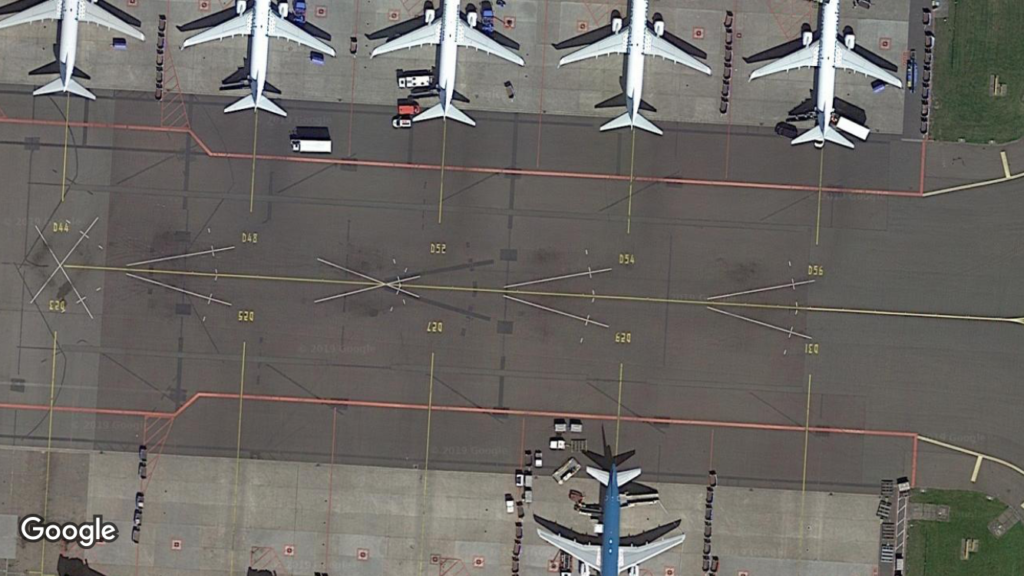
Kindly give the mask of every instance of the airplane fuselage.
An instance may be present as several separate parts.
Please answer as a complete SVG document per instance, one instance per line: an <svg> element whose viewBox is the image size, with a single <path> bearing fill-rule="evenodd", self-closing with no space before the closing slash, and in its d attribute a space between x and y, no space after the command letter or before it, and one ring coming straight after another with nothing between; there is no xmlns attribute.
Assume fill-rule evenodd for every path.
<svg viewBox="0 0 1024 576"><path fill-rule="evenodd" d="M819 23L820 41L819 39L820 53L817 74L816 105L817 122L823 133L830 123L833 111L835 90L836 60L836 41L838 37L839 15L839 0L824 0ZM819 143L823 146L824 142Z"/></svg>
<svg viewBox="0 0 1024 576"><path fill-rule="evenodd" d="M645 39L647 22L648 0L632 0L630 5L629 40L629 46L627 54L627 61L625 95L631 119L639 113L642 95L644 76L644 55L643 48Z"/></svg>
<svg viewBox="0 0 1024 576"><path fill-rule="evenodd" d="M61 11L60 28L59 51L60 73L63 84L67 86L72 77L76 60L80 2L85 0L63 0Z"/></svg>
<svg viewBox="0 0 1024 576"><path fill-rule="evenodd" d="M617 477L617 466L613 464L609 472L609 478L604 501L602 505L603 531L601 554L601 567L600 571L602 576L618 576L620 561L620 516L621 508L619 498L619 489Z"/></svg>
<svg viewBox="0 0 1024 576"><path fill-rule="evenodd" d="M249 71L250 87L254 101L258 102L263 93L266 81L269 53L269 35L271 0L256 0L251 14L253 30L249 38Z"/></svg>
<svg viewBox="0 0 1024 576"><path fill-rule="evenodd" d="M460 0L445 0L442 12L440 51L437 83L442 106L446 116L454 94L457 65L457 53L458 49L457 38L460 14Z"/></svg>

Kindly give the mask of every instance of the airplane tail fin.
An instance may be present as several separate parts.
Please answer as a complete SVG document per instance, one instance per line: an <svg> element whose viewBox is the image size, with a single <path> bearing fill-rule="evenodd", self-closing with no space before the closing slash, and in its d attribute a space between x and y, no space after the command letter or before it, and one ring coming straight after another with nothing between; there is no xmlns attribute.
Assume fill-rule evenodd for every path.
<svg viewBox="0 0 1024 576"><path fill-rule="evenodd" d="M658 135L662 135L663 131L651 122L638 113L631 118L628 110L627 112L601 126L600 131L606 131L620 128L629 127L638 128Z"/></svg>
<svg viewBox="0 0 1024 576"><path fill-rule="evenodd" d="M414 117L413 120L416 122L438 118L448 118L472 126L476 125L475 121L463 112L450 103L447 109L447 115L442 104L437 104Z"/></svg>
<svg viewBox="0 0 1024 576"><path fill-rule="evenodd" d="M283 117L287 117L287 112L282 109L273 101L260 94L259 100L254 100L253 96L249 94L238 100L225 108L224 112L227 113L257 108Z"/></svg>
<svg viewBox="0 0 1024 576"><path fill-rule="evenodd" d="M829 141L851 149L855 146L839 132L830 126L826 126L824 133L819 125L812 128L800 135L791 142L792 145L796 145L811 142L820 142Z"/></svg>
<svg viewBox="0 0 1024 576"><path fill-rule="evenodd" d="M35 90L32 95L36 96L52 94L64 92L68 92L87 99L95 100L96 96L73 78L65 85L63 79L58 78Z"/></svg>

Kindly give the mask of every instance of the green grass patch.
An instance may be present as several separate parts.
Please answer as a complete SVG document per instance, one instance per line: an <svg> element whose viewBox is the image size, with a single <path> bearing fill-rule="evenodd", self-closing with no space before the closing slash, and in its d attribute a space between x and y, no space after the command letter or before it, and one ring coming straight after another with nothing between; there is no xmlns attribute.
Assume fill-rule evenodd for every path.
<svg viewBox="0 0 1024 576"><path fill-rule="evenodd" d="M988 529L988 524L1006 509L1007 505L997 500L990 501L984 494L962 491L936 491L930 490L925 493L915 492L912 496L912 503L950 505L950 522L914 521L909 531L905 574L910 576L1024 576L1024 525L1017 524L1001 538L995 538ZM965 538L979 539L979 550L966 561L961 559L961 541Z"/></svg>
<svg viewBox="0 0 1024 576"><path fill-rule="evenodd" d="M949 8L948 19L937 18L935 24L936 46L934 66L932 135L939 140L953 141L964 137L968 142L987 143L990 139L1000 143L1020 139L1024 134L1024 43L1021 34L1024 29L1024 0L942 0ZM1007 94L1001 97L991 97L989 89L991 75L998 75L1000 82L1007 85ZM924 52L918 49L919 74L923 76ZM915 12L912 16L911 25L920 25L920 14Z"/></svg>

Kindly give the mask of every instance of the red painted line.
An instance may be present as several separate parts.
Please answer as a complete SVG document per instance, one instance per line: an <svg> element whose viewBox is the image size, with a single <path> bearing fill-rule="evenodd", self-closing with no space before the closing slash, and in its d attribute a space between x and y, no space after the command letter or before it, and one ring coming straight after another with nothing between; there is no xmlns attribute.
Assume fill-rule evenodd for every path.
<svg viewBox="0 0 1024 576"><path fill-rule="evenodd" d="M445 171L491 175L509 175L627 182L630 176L605 173L541 170L475 166L457 166L445 165ZM783 184L649 176L635 176L633 181L660 184L705 186L744 189L816 192L820 188L810 185ZM396 169L440 171L441 167L437 164L398 162L393 161L298 157L256 154L257 160ZM67 124L73 127L87 127L103 129L115 129L151 132L166 132L190 135L199 145L207 156L214 158L252 160L252 154L228 152L213 152L189 127L166 127L113 123L81 122L77 121ZM822 187L821 190L826 192L919 198L921 194L916 191L898 191L862 188ZM0 123L32 125L64 126L64 122L26 119L0 118Z"/></svg>
<svg viewBox="0 0 1024 576"><path fill-rule="evenodd" d="M916 438L915 432L815 426L807 428L803 426L746 422L686 419L665 417L652 417L591 413L525 409L476 407L428 404L341 399L325 399L257 394L244 395L244 400L250 401L318 405L425 411L429 409L442 412L487 415L497 415L550 418L573 418L606 421L614 421L618 418L627 422L661 425L674 425L771 431L831 433L864 436ZM53 410L57 412L67 412L127 416L147 416L153 418L177 418L200 399L239 400L239 394L214 392L198 392L174 412L163 412L132 410L68 407L55 406ZM0 409L47 411L50 407L43 405L0 403Z"/></svg>
<svg viewBox="0 0 1024 576"><path fill-rule="evenodd" d="M542 57L540 81L540 91L538 112L537 135L537 146L536 167L540 168L541 158L542 130L543 122L544 84L545 73L546 55L548 45L548 30L549 20L548 16L549 0L544 0L544 22L542 48Z"/></svg>

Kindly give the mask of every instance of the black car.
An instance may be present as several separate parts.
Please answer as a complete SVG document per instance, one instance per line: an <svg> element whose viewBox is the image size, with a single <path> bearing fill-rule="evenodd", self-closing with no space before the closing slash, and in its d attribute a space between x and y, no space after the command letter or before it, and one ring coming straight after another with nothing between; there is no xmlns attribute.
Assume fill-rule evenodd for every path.
<svg viewBox="0 0 1024 576"><path fill-rule="evenodd" d="M775 127L775 133L781 136L791 139L797 137L798 131L796 127L791 124L784 122L779 122Z"/></svg>

